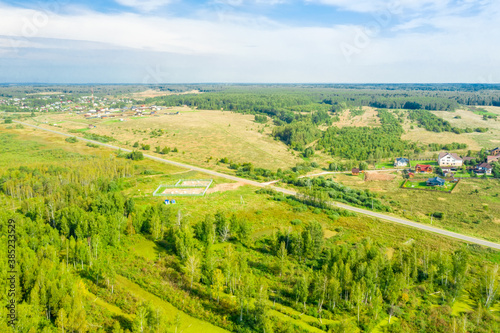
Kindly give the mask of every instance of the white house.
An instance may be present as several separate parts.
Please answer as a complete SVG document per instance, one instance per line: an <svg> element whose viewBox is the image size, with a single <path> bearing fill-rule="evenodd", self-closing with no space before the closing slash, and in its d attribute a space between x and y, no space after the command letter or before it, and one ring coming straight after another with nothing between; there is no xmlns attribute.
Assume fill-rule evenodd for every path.
<svg viewBox="0 0 500 333"><path fill-rule="evenodd" d="M405 167L409 165L409 160L406 158L397 158L394 163L394 167Z"/></svg>
<svg viewBox="0 0 500 333"><path fill-rule="evenodd" d="M441 166L446 166L461 167L463 164L463 160L455 153L444 152L439 154L438 161L438 165Z"/></svg>

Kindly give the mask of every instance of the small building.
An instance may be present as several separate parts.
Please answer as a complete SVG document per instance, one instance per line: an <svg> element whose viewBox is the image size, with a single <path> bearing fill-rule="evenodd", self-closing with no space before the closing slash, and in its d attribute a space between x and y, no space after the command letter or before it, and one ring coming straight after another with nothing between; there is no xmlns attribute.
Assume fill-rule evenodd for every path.
<svg viewBox="0 0 500 333"><path fill-rule="evenodd" d="M432 173L433 171L433 167L431 165L427 165L417 164L415 168L415 171L421 173Z"/></svg>
<svg viewBox="0 0 500 333"><path fill-rule="evenodd" d="M96 127L95 125L91 124L89 124L88 127L90 129L92 129Z"/></svg>
<svg viewBox="0 0 500 333"><path fill-rule="evenodd" d="M500 147L496 147L498 148L495 148L491 150L490 151L490 155L496 156L500 156Z"/></svg>
<svg viewBox="0 0 500 333"><path fill-rule="evenodd" d="M476 173L485 174L491 174L493 169L492 165L491 165L487 163L482 163L478 165L477 165L474 170Z"/></svg>
<svg viewBox="0 0 500 333"><path fill-rule="evenodd" d="M439 166L450 166L461 167L463 163L463 162L462 158L455 153L443 152L439 154L438 161L437 161Z"/></svg>
<svg viewBox="0 0 500 333"><path fill-rule="evenodd" d="M415 174L412 172L408 172L408 178L414 178Z"/></svg>
<svg viewBox="0 0 500 333"><path fill-rule="evenodd" d="M455 172L457 171L456 168L447 167L443 167L442 169L441 167L442 174L446 177L453 177L453 172Z"/></svg>
<svg viewBox="0 0 500 333"><path fill-rule="evenodd" d="M394 163L394 167L405 167L409 165L409 159L405 158L397 158Z"/></svg>
<svg viewBox="0 0 500 333"><path fill-rule="evenodd" d="M491 156L487 156L487 160L486 163L500 162L500 155L489 155Z"/></svg>
<svg viewBox="0 0 500 333"><path fill-rule="evenodd" d="M427 180L426 185L429 186L444 186L445 184L445 180L441 178L437 177L435 177Z"/></svg>
<svg viewBox="0 0 500 333"><path fill-rule="evenodd" d="M352 175L356 176L360 174L360 169L358 168L352 168Z"/></svg>

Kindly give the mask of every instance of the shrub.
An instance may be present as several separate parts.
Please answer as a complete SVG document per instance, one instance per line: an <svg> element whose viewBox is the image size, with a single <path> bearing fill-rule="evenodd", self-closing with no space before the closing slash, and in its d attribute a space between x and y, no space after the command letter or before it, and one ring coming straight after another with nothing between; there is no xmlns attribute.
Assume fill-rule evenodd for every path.
<svg viewBox="0 0 500 333"><path fill-rule="evenodd" d="M74 143L78 142L78 139L75 137L69 137L65 139L65 141L70 143Z"/></svg>
<svg viewBox="0 0 500 333"><path fill-rule="evenodd" d="M126 158L136 161L139 160L143 160L144 158L143 153L139 151L134 151L126 155Z"/></svg>
<svg viewBox="0 0 500 333"><path fill-rule="evenodd" d="M302 223L303 222L299 219L295 219L290 222L290 223L295 226L301 225Z"/></svg>

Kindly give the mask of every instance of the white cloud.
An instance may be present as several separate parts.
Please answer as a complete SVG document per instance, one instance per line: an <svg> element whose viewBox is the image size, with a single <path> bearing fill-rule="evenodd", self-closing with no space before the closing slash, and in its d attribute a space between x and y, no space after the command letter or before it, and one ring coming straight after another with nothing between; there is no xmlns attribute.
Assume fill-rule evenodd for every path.
<svg viewBox="0 0 500 333"><path fill-rule="evenodd" d="M380 33L369 37L365 46L356 42L357 34L364 29L363 25L339 25L331 27L296 27L282 24L262 16L245 15L227 12L223 20L193 19L173 17L161 17L151 14L116 13L108 14L80 9L58 15L51 13L0 5L0 32L7 38L0 39L0 61L17 48L22 51L17 60L29 62L38 57L60 59L68 66L78 67L83 54L98 66L106 65L111 70L116 64L118 80L125 80L126 73L122 72L128 61L131 67L165 67L169 77L179 82L194 81L279 82L409 82L478 81L480 77L500 78L500 70L496 64L500 59L500 47L496 42L500 24L497 20L499 5L485 0L479 12L469 16L457 15L454 10L437 11L426 17L418 16L404 20L396 26L384 27ZM342 53L341 45L352 45L355 51L349 59ZM406 8L413 6L422 8L429 1L406 1ZM415 29L427 26L435 28L431 32L417 33ZM322 0L334 4L344 0ZM135 82L143 82L140 76ZM19 41L11 45L12 40ZM383 2L375 0L374 4Z"/></svg>
<svg viewBox="0 0 500 333"><path fill-rule="evenodd" d="M171 3L173 1L171 0L116 0L117 3L124 6L133 8L141 12L150 12L154 10L167 5Z"/></svg>

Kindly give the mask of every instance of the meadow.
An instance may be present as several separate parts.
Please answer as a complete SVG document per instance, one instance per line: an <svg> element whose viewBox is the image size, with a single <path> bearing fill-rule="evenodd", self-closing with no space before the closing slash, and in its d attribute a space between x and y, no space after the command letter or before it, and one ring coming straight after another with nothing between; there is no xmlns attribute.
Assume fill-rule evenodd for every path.
<svg viewBox="0 0 500 333"><path fill-rule="evenodd" d="M75 131L82 131L111 136L117 140L116 144L132 149L134 143L149 145L152 153L156 146L175 148L179 150L178 154L172 153L168 155L170 159L201 166L217 169L216 161L225 157L236 163L252 162L255 166L268 169L287 168L294 165L300 160L282 143L271 138L269 134L274 126L270 122L266 125L255 123L254 116L237 114L231 112L215 111L184 110L178 115L171 115L131 117L122 122L111 120L85 120L82 115L69 115L65 114L36 117L36 121L54 123L58 121L67 120L58 124L58 130ZM166 132L159 136L150 135L155 130L161 130ZM89 130L85 127L91 123L98 127Z"/></svg>
<svg viewBox="0 0 500 333"><path fill-rule="evenodd" d="M313 289L313 276L320 273L319 263L327 263L328 252L309 254L307 259L298 259L290 247L284 267L276 251L275 241L284 235L301 234L311 224L318 223L323 231L322 237L325 248L334 251L352 246L353 251L374 246L389 263L395 265L417 248L446 255L460 251L472 251L475 260L489 264L500 261L498 252L474 247L440 236L430 236L424 232L362 216L348 214L333 218L330 211L305 205L283 195L260 191L248 185L210 193L202 197L178 198L176 205L169 207L170 221L163 237L157 238L135 224L162 205L162 199L150 195L159 183L174 183L179 179L205 179L203 174L146 160L129 162L117 157L116 152L103 148L91 148L82 142L70 143L56 135L32 129L8 129L2 124L2 142L11 149L2 153L1 173L21 166L51 170L48 165L55 167L94 161L117 160L118 164L131 163L131 175L115 181L116 189L95 196L94 200L103 200L108 195L114 199L119 192L135 203L134 213L127 218L133 222L124 229L119 246L104 243L99 256L83 259L82 268L71 250L69 256L70 264L66 274L75 278L75 288L80 288L86 308L87 331L97 324L106 331L137 330L141 320L171 332L221 332L241 330L262 331L262 325L272 325L277 332L314 332L347 330L351 332L362 330L380 331L401 330L407 325L417 326L414 307L424 299L441 312L432 314L451 327L453 321L476 314L477 298L429 298L417 288L408 285L398 297L398 305L404 312L392 312L390 304L375 316L371 305L363 305L361 321L357 318L353 299L335 309L326 306L323 315L318 314L315 294L311 293L303 306L296 304L294 286L307 271ZM212 246L217 257L216 266L227 277L220 290L205 281L205 277L190 285L186 258L181 260L182 251L177 239L190 239L189 230L207 221L207 217L235 216L251 226L248 240L242 242L237 235L226 241L217 241ZM254 294L247 303L239 303L242 295L232 289L232 264L227 257L248 259L248 273L267 289L266 295ZM55 254L63 262L74 245L68 240L57 222L56 230L61 233L61 241ZM378 186L382 183L364 183L361 178L347 175L334 175L353 186L360 185ZM23 207L18 213L30 208L2 192L2 206L19 205ZM256 314L257 322L248 317L242 322L238 320L240 304ZM495 305L485 312L483 328L497 320ZM60 327L64 312L58 311L57 318L39 325ZM192 238L194 254L206 251L200 240ZM463 193L486 183L475 180L461 189ZM111 208L103 201L94 206L94 213ZM498 201L489 201L491 215L497 214ZM213 188L229 181L215 178ZM402 209L405 202L401 193L393 195L399 198ZM98 238L105 242L107 235L99 231ZM42 151L42 158L30 160L28 156L37 156ZM264 318L258 311L259 307L266 310ZM389 201L391 194L388 187L385 200ZM389 325L389 312L395 316ZM27 200L34 206L37 198ZM448 308L452 309L452 314L445 314ZM177 223L184 227L178 230Z"/></svg>

